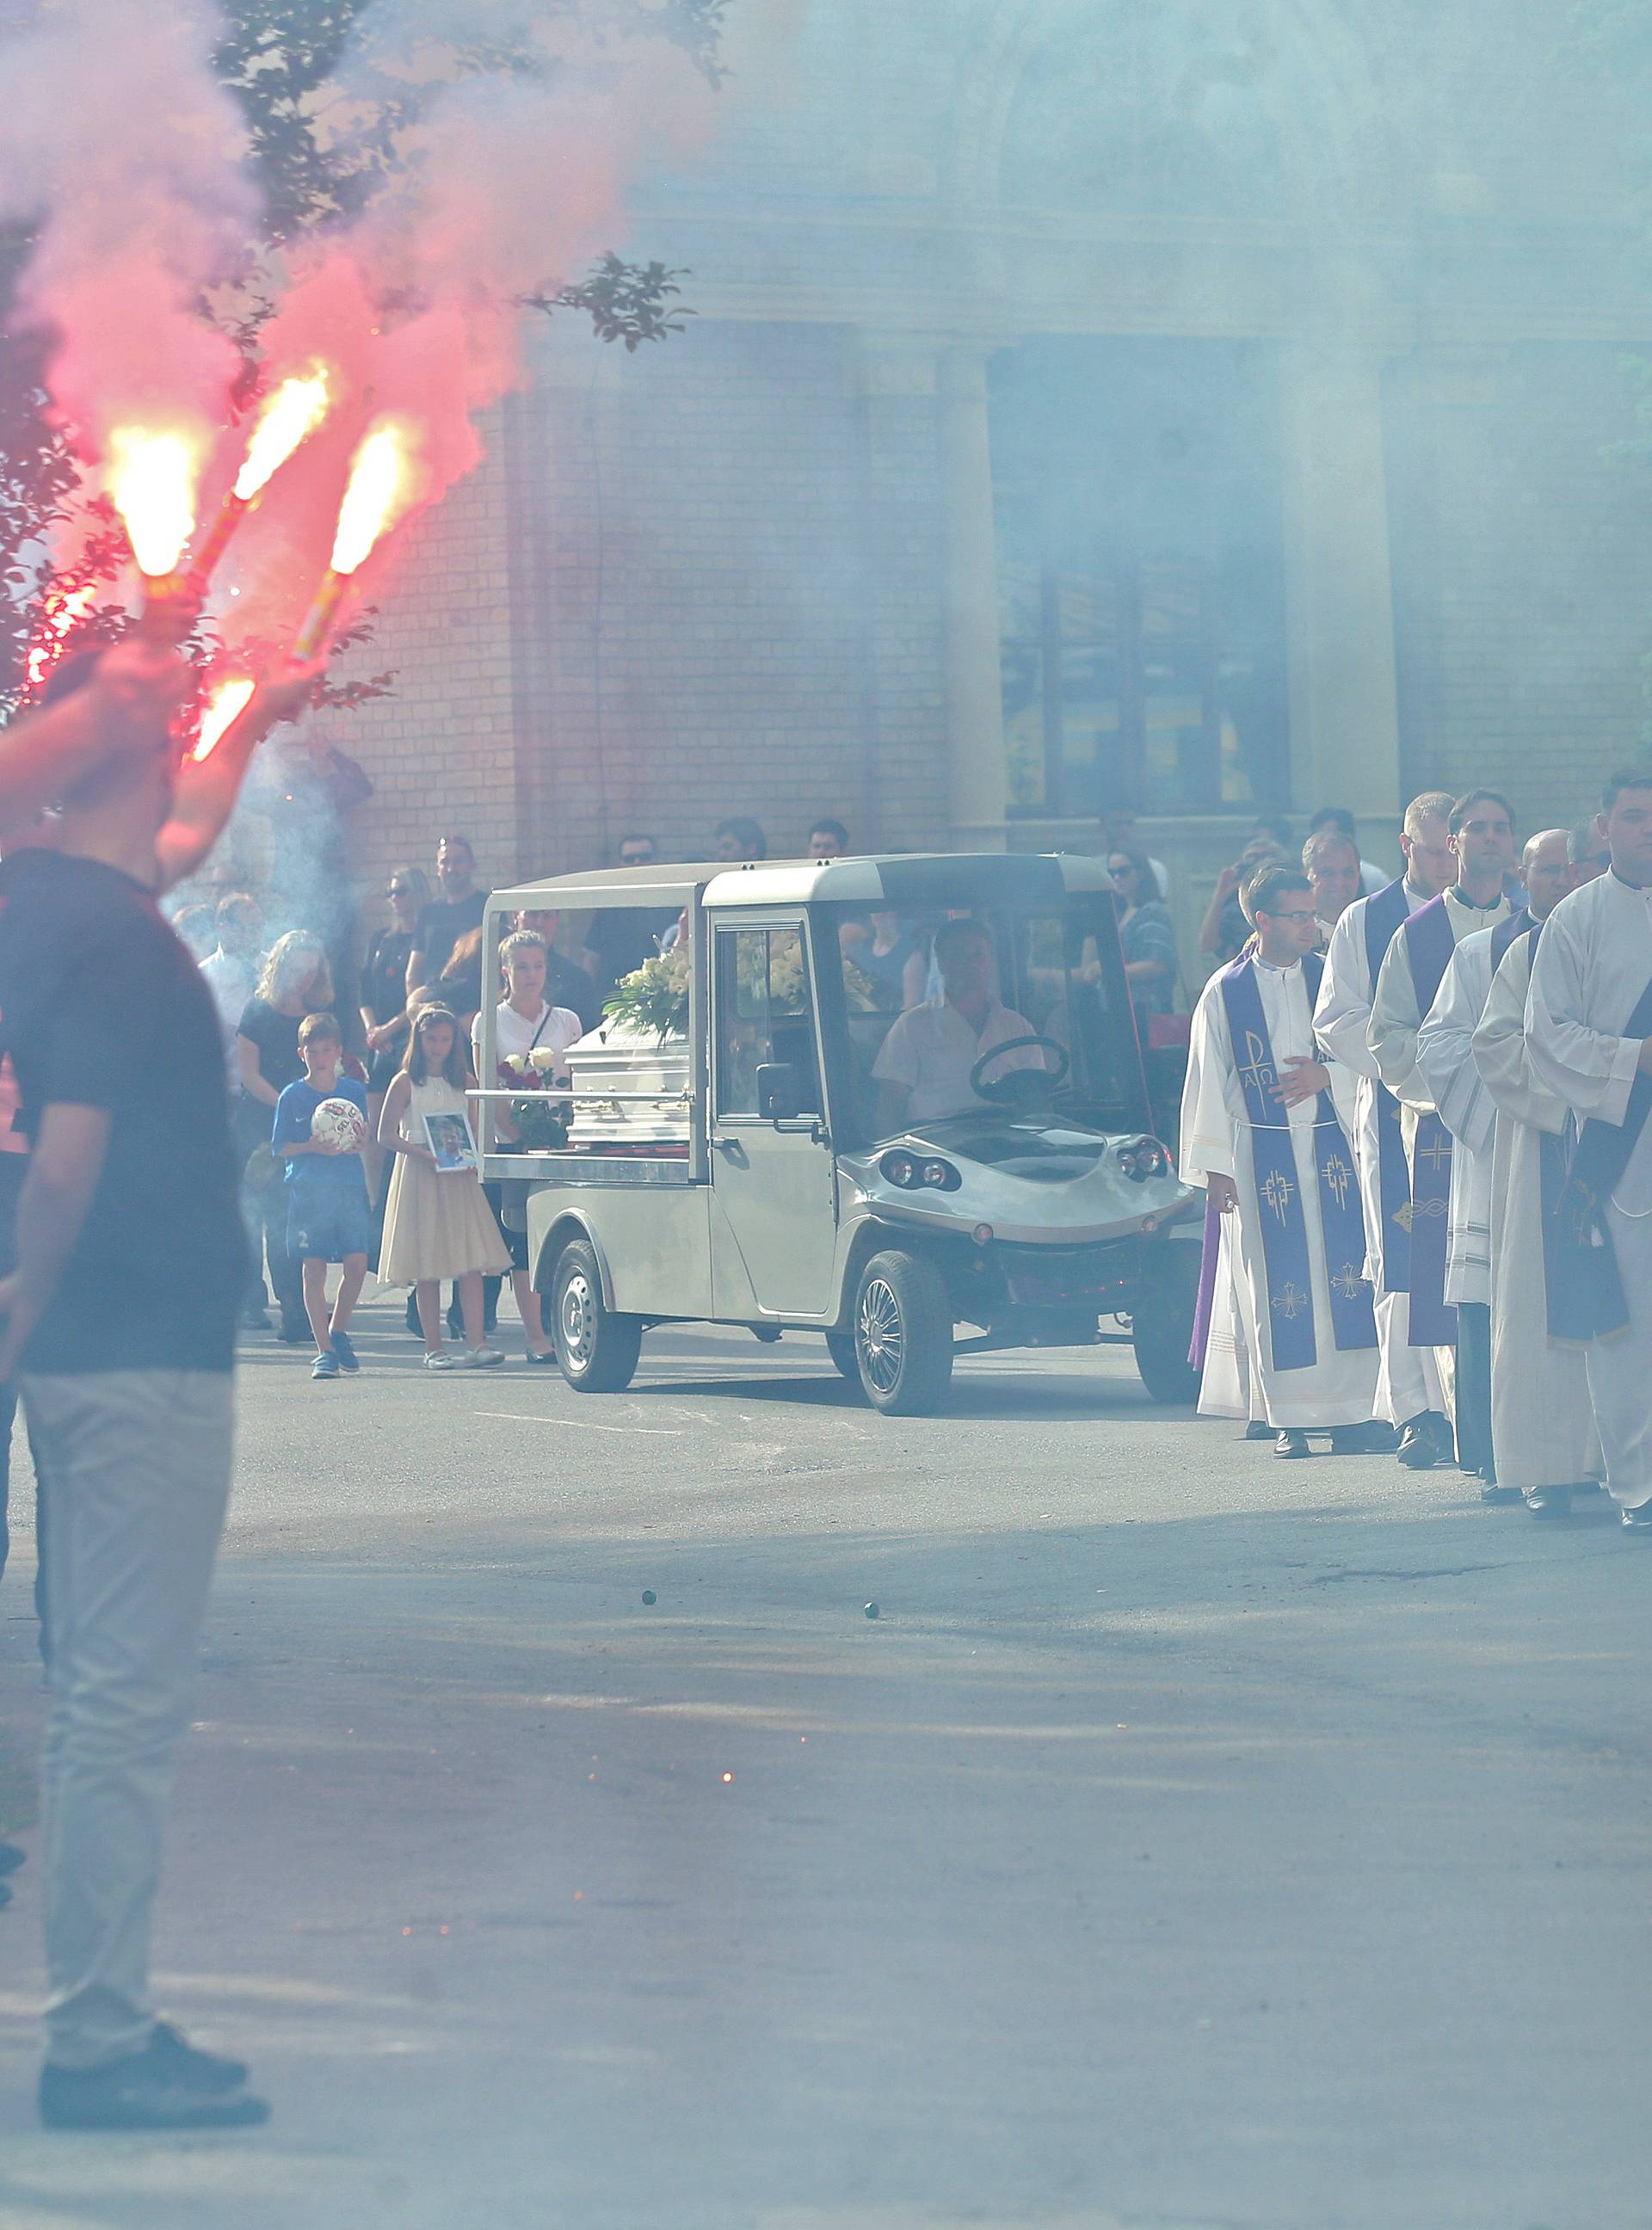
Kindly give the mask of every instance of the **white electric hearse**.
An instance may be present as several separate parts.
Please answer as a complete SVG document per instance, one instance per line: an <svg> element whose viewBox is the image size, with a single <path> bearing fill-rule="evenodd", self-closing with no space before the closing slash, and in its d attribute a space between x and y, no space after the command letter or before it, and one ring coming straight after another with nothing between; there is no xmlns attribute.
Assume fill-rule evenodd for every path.
<svg viewBox="0 0 1652 2230"><path fill-rule="evenodd" d="M505 1144L495 1112L517 1095L498 1080L492 999L485 1002L478 1129L484 1176L507 1182L507 1218L523 1222L564 1376L578 1391L616 1392L629 1382L646 1330L664 1323L719 1322L771 1339L783 1331L823 1333L836 1368L884 1413L928 1413L944 1402L957 1354L1129 1341L1148 1392L1162 1401L1190 1399L1196 1385L1186 1359L1197 1279L1199 1221L1156 1131L1119 950L1112 887L1104 863L1075 856L984 854L649 867L554 879L494 893L487 912L486 950L493 951L518 910L681 912L681 946L619 987L626 1009L566 1054L570 1082L533 1109L526 1148ZM965 917L986 931L991 988L1009 1013L984 1058L957 1063L950 1104L922 1115L886 1074L938 1017L902 1018L903 998L939 1002L934 932ZM908 964L894 978L879 946L898 934ZM551 1107L558 1108L566 1138L546 1137Z"/></svg>

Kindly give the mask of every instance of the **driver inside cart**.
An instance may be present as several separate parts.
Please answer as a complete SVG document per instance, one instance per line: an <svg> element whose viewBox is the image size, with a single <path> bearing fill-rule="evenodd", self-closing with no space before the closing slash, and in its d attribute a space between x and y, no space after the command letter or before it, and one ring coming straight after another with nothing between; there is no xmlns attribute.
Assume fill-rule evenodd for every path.
<svg viewBox="0 0 1652 2230"><path fill-rule="evenodd" d="M964 1112L985 1103L970 1083L972 1069L993 1047L1036 1033L1024 1016L1003 1003L996 990L992 933L983 921L965 918L948 920L936 931L932 945L945 996L941 1002L912 1008L897 1017L885 1038L871 1073L881 1088L879 1112L881 1135L891 1135L914 1122ZM1037 1047L1023 1046L1004 1054L992 1073L1046 1066Z"/></svg>

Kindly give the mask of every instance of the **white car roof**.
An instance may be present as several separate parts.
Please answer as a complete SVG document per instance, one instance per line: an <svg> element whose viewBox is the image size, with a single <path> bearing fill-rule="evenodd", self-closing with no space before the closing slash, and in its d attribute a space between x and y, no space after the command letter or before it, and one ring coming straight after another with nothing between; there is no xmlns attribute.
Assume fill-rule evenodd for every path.
<svg viewBox="0 0 1652 2230"><path fill-rule="evenodd" d="M754 908L822 902L913 909L957 903L962 890L984 904L997 899L1024 903L1054 902L1068 893L1112 890L1112 880L1104 860L1077 854L916 854L849 857L821 863L810 860L668 864L595 871L523 884L494 893L490 911L583 910L623 906L658 909L685 905L696 898L708 909Z"/></svg>

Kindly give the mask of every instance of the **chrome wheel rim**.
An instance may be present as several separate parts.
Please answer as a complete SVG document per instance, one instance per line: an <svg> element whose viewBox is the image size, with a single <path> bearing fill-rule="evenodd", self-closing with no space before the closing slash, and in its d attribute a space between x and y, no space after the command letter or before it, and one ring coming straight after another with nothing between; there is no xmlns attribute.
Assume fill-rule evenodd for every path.
<svg viewBox="0 0 1652 2230"><path fill-rule="evenodd" d="M869 1279L861 1296L857 1318L857 1348L862 1369L870 1384L881 1394L890 1394L899 1382L904 1362L904 1329L897 1298L885 1278Z"/></svg>
<svg viewBox="0 0 1652 2230"><path fill-rule="evenodd" d="M571 1273L563 1289L558 1313L558 1324L565 1355L578 1368L588 1365L594 1345L596 1329L596 1302L588 1280L583 1271Z"/></svg>

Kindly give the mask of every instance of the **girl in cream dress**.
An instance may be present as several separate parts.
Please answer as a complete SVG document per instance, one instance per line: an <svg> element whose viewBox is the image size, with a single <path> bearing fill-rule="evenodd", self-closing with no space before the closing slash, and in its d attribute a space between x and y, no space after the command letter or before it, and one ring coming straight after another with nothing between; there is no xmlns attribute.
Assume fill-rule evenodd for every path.
<svg viewBox="0 0 1652 2230"><path fill-rule="evenodd" d="M396 1157L386 1209L379 1276L387 1284L412 1285L425 1346L425 1367L433 1370L496 1365L505 1359L500 1352L484 1345L483 1277L508 1273L511 1260L474 1169L439 1171L423 1119L428 1115L464 1115L468 1074L455 1016L443 1007L423 1008L415 1021L401 1067L390 1082L380 1115L378 1142ZM455 1357L443 1345L440 1286L450 1279L457 1284L466 1348Z"/></svg>

